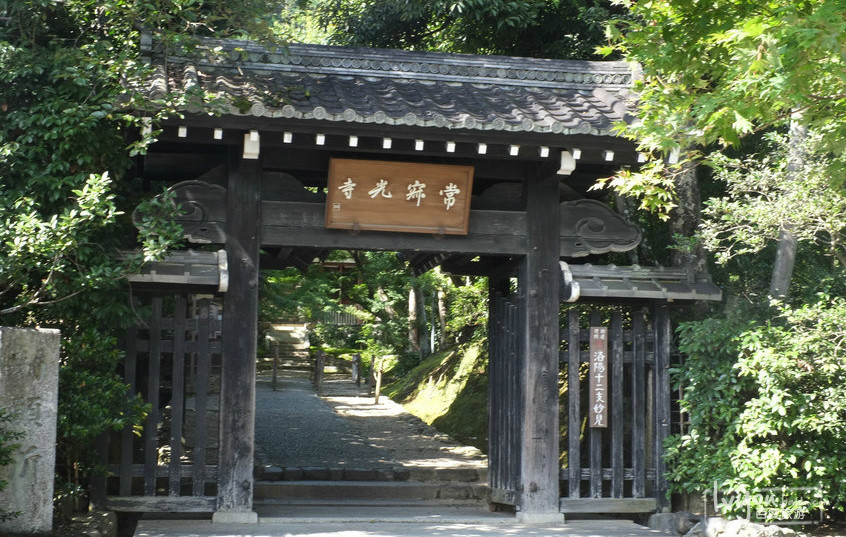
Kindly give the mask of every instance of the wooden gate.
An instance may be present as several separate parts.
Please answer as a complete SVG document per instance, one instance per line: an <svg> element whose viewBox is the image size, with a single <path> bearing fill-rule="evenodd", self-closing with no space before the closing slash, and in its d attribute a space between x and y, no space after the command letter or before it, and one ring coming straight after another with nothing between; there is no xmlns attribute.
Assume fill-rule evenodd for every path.
<svg viewBox="0 0 846 537"><path fill-rule="evenodd" d="M516 505L519 500L518 490L520 485L523 400L521 377L522 373L521 360L522 355L519 348L519 308L511 299L493 292L490 305L489 340L489 471L488 475L491 499L493 503Z"/></svg>
<svg viewBox="0 0 846 537"><path fill-rule="evenodd" d="M123 511L214 511L216 495L221 349L221 322L219 305L208 295L188 295L151 296L138 302L137 308L143 321L128 330L123 374L131 395L140 394L150 408L140 438L129 427L110 441L118 445L107 449L109 474L105 486L105 508Z"/></svg>
<svg viewBox="0 0 846 537"><path fill-rule="evenodd" d="M650 306L600 306L572 305L562 316L561 388L563 412L561 418L563 432L561 482L561 509L563 513L640 512L660 510L667 505L663 443L670 431L670 396L669 375L671 334L667 308L659 301ZM594 428L586 418L589 414L590 336L589 327L602 326L607 328L608 387L604 391L608 408L607 428Z"/></svg>

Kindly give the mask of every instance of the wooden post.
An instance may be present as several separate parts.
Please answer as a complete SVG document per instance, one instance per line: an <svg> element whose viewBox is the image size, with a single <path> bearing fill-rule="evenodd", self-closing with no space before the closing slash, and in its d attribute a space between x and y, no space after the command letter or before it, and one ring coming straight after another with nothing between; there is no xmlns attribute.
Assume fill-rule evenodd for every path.
<svg viewBox="0 0 846 537"><path fill-rule="evenodd" d="M321 350L317 352L316 360L314 380L314 384L315 390L318 395L322 395L323 391L323 379L325 364L325 352Z"/></svg>
<svg viewBox="0 0 846 537"><path fill-rule="evenodd" d="M352 360L352 379L355 383L358 388L361 384L362 371L361 373L362 364L361 355L358 353L354 353Z"/></svg>
<svg viewBox="0 0 846 537"><path fill-rule="evenodd" d="M376 385L375 370L376 365L375 360L375 356L371 356L371 364L369 368L367 384L368 386L368 395L372 395L374 393L375 383Z"/></svg>
<svg viewBox="0 0 846 537"><path fill-rule="evenodd" d="M664 460L664 442L670 433L671 407L670 365L671 337L671 327L668 307L666 303L655 303L654 310L655 343L654 347L655 363L655 380L654 384L655 400L655 428L654 432L655 466L656 475L655 490L658 512L665 512L669 510L669 503L667 497L668 485L666 475L666 464Z"/></svg>
<svg viewBox="0 0 846 537"><path fill-rule="evenodd" d="M572 309L568 313L568 423L567 427L568 443L568 476L569 498L576 499L581 496L581 429L582 419L581 415L580 356L580 329L579 314L578 310Z"/></svg>
<svg viewBox="0 0 846 537"><path fill-rule="evenodd" d="M527 522L561 522L564 517L560 514L559 477L559 422L558 401L559 335L559 178L551 170L544 173L535 168L526 181L527 227L527 255L523 258L519 272L519 291L523 313L520 317L523 360L522 390L523 396L523 433L521 455L521 480L522 494L518 519Z"/></svg>
<svg viewBox="0 0 846 537"><path fill-rule="evenodd" d="M173 410L170 431L170 457L168 477L168 485L169 496L181 496L182 443L183 433L183 416L185 396L185 344L187 301L185 295L178 295L174 307L174 321L172 367L172 391L171 406Z"/></svg>
<svg viewBox="0 0 846 537"><path fill-rule="evenodd" d="M272 373L272 391L277 391L278 376L279 354L279 342L274 342L274 353Z"/></svg>
<svg viewBox="0 0 846 537"><path fill-rule="evenodd" d="M587 434L589 438L590 486L589 493L591 498L601 498L603 485L602 471L603 467L603 456L602 449L604 432L601 428L590 427L591 424L589 420L590 414L590 407L585 414L588 416L588 429ZM590 314L590 326L597 326L602 322L600 312L596 310L592 310Z"/></svg>
<svg viewBox="0 0 846 537"><path fill-rule="evenodd" d="M377 371L376 369L375 389L374 404L379 405L382 380L383 371L381 365L380 365ZM375 369L375 363L374 366Z"/></svg>
<svg viewBox="0 0 846 537"><path fill-rule="evenodd" d="M258 313L261 171L257 160L242 160L240 147L230 147L228 158L226 241L230 285L226 296L223 324L223 349L220 403L220 440L217 509L213 518L214 522L257 523L258 518L252 507L253 495L255 388Z"/></svg>
<svg viewBox="0 0 846 537"><path fill-rule="evenodd" d="M624 438L623 393L624 363L622 313L620 309L616 309L612 312L610 332L612 342L610 360L612 389L611 398L612 407L611 414L611 459L612 473L611 494L613 498L624 498Z"/></svg>

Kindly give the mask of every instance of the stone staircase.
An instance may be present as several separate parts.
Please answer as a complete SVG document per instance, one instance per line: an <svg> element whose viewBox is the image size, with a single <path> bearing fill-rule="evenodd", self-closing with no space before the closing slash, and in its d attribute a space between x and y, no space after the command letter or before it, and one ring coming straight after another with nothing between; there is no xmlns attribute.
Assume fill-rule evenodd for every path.
<svg viewBox="0 0 846 537"><path fill-rule="evenodd" d="M283 323L271 325L266 335L269 344L264 347L264 356L259 358L258 371L268 371L272 370L277 348L279 358L278 365L279 371L287 371L303 373L313 373L314 365L310 358L309 351L310 347L307 324L302 323Z"/></svg>

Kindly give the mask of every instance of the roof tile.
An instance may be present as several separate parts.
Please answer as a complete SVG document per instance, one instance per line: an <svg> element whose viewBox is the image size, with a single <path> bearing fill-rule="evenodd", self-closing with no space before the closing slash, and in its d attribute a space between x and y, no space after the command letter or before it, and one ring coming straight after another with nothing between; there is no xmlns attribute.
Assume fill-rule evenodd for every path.
<svg viewBox="0 0 846 537"><path fill-rule="evenodd" d="M197 84L220 96L249 102L249 116L314 119L321 122L380 123L497 131L611 134L614 123L621 121L632 122L632 72L625 62L592 62L452 54L309 45L291 45L288 50L270 52L252 43L240 41L204 40L208 53L203 58L164 54L158 42L144 52L156 68L147 88L148 94L159 97L168 92L181 92ZM243 116L244 106L233 106L229 113ZM211 50L219 47L223 54L211 54Z"/></svg>

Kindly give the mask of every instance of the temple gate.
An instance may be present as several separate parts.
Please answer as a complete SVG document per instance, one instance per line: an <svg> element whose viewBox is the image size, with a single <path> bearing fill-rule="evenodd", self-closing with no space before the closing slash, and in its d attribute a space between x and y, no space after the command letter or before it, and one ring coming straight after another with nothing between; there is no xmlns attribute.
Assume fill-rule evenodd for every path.
<svg viewBox="0 0 846 537"><path fill-rule="evenodd" d="M333 249L398 250L418 273L439 265L448 273L490 277L490 501L516 506L525 521L556 521L566 512L647 512L665 508L661 441L669 430L669 302L720 297L706 276L679 269L624 267L602 264L607 255L636 248L641 232L587 190L598 179L639 161L633 144L612 134L614 123L629 121L632 75L626 63L546 60L298 45L275 52L248 42L205 40L199 49L218 52L187 57L145 37L143 49L156 74L149 82L149 97L205 91L224 103L219 117L193 113L189 98L184 117L159 125L158 141L139 163L139 176L149 185L168 185L184 210L180 219L190 243L214 245L223 252L181 252L131 278L133 285L179 293L150 299L148 328L129 339L126 375L143 375L147 399L154 407L140 446L127 437L98 496L105 506L125 510L214 511L214 521L256 521L252 506L258 285L260 269L307 265L318 253ZM608 427L585 427L589 328L601 325L608 329ZM196 446L161 457L155 435L165 421L174 436L192 419ZM355 209L348 204L354 195L382 196L391 182L404 178L398 209ZM157 389L170 385L170 421L164 419ZM405 222L403 216L428 203L437 208L423 219ZM612 307L582 314L577 308L601 302ZM210 420L219 426L219 443L210 446ZM411 190L427 183L436 187L415 198ZM460 169L470 173L468 183L448 174ZM402 221L379 219L394 210ZM367 160L371 175L354 167ZM463 210L464 220L451 218Z"/></svg>

